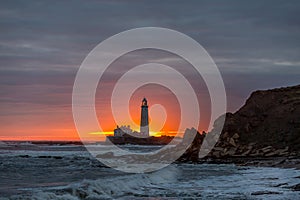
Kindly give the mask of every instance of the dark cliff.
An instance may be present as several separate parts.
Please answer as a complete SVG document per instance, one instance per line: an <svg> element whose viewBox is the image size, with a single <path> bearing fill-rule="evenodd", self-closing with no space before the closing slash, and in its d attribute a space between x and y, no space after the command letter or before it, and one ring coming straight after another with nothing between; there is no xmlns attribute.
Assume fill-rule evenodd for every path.
<svg viewBox="0 0 300 200"><path fill-rule="evenodd" d="M256 91L252 93L244 105L236 113L227 113L224 125L219 140L210 155L216 157L240 155L246 156L285 155L289 152L300 152L300 85L297 86L282 88L260 91ZM209 134L215 135L214 134L219 128L219 120L216 120L214 129Z"/></svg>
<svg viewBox="0 0 300 200"><path fill-rule="evenodd" d="M300 150L300 84L298 86L253 92L243 107L233 114L227 114L227 115L222 133L227 132L231 134L238 133L240 137L239 140L240 144L255 143L262 146L271 145L278 148L282 148L288 146L292 149L296 150Z"/></svg>
<svg viewBox="0 0 300 200"><path fill-rule="evenodd" d="M217 139L216 134L221 129L221 134L212 151L209 150L207 157L217 158L236 157L254 157L261 156L266 157L279 156L298 155L300 152L300 85L297 86L253 92L242 107L236 113L227 113L215 121L213 130L205 136L206 144L213 144ZM189 148L179 160L184 161L196 161L194 154L198 153L205 135L197 133L196 137ZM219 121L226 116L223 128Z"/></svg>

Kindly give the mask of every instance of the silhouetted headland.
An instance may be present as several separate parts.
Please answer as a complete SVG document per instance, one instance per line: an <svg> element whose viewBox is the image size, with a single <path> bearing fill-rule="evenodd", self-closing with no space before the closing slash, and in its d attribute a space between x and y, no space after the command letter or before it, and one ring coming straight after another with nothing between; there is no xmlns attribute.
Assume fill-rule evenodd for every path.
<svg viewBox="0 0 300 200"><path fill-rule="evenodd" d="M197 134L192 143L185 153L178 161L181 162L200 162L223 163L233 163L245 165L295 167L300 168L300 163L299 159L300 151L300 85L295 86L261 91L254 91L244 105L236 113L227 113L215 121L213 130L206 134ZM208 144L213 141L216 134L222 128L221 134L213 149L209 152L207 156L198 160L198 154L204 139ZM224 128L220 127L220 119L225 117ZM190 134L188 128L185 134Z"/></svg>

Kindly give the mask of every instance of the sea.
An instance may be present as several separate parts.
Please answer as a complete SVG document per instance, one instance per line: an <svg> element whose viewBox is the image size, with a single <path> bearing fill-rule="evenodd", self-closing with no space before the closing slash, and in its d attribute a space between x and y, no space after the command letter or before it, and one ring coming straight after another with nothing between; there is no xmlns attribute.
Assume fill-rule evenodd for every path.
<svg viewBox="0 0 300 200"><path fill-rule="evenodd" d="M263 167L237 166L233 164L172 164L155 172L138 174L121 172L106 166L92 156L83 145L73 144L35 144L28 142L0 142L0 199L33 199L37 200L54 199L67 200L90 199L123 199L127 200L144 199L150 200L187 199L300 199L300 191L295 191L290 187L300 183L300 170L290 169ZM125 145L121 148L142 152L161 148L160 146Z"/></svg>

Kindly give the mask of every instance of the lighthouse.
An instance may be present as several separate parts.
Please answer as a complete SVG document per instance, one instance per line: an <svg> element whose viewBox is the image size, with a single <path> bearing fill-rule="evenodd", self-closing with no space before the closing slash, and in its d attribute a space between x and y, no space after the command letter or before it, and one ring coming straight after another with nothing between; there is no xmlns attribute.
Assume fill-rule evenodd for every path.
<svg viewBox="0 0 300 200"><path fill-rule="evenodd" d="M141 135L145 137L149 137L149 127L148 110L147 100L145 97L142 101L141 110L141 116L140 127L140 131Z"/></svg>

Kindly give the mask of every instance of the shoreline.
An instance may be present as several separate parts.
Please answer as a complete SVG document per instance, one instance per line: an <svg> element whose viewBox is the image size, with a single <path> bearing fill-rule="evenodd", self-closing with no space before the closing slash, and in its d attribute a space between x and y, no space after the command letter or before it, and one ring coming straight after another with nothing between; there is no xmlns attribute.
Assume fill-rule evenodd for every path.
<svg viewBox="0 0 300 200"><path fill-rule="evenodd" d="M236 157L218 158L208 158L198 159L200 160L195 163L200 164L205 164L203 163L212 164L234 164L238 166L244 166L265 167L286 168L292 168L298 170L300 170L300 158L297 156L284 156L264 157L248 157L234 156Z"/></svg>
<svg viewBox="0 0 300 200"><path fill-rule="evenodd" d="M244 156L240 155L226 156L222 156L218 158L217 157L209 156L200 159L194 160L178 160L174 163L191 163L200 164L204 163L211 164L234 164L238 166L243 166L266 167L288 168L292 168L300 170L300 156L294 153L294 155L270 156ZM37 151L45 150L49 150L45 147L51 147L52 145L61 147L63 148L66 144L74 146L82 147L81 144L71 142L60 142L55 144L51 142L46 144L51 146L45 146L44 145L45 149L41 149L45 143L36 143L39 145L43 145L38 148L34 146L29 145L21 146L17 146L10 144L1 147L0 149L5 150L17 150L16 148L20 148L18 150L39 150ZM151 146L153 145L148 145Z"/></svg>

